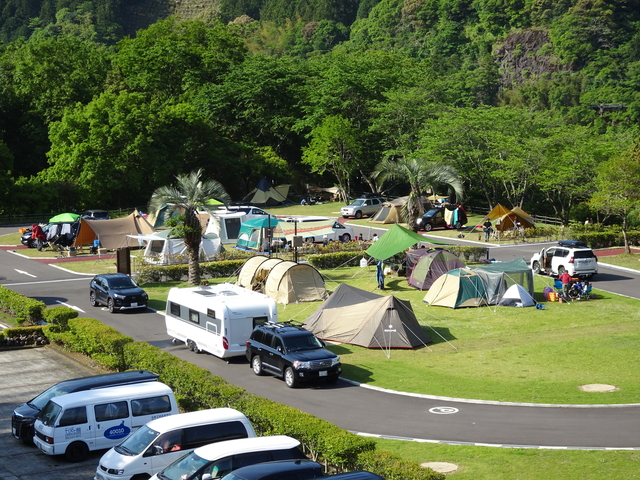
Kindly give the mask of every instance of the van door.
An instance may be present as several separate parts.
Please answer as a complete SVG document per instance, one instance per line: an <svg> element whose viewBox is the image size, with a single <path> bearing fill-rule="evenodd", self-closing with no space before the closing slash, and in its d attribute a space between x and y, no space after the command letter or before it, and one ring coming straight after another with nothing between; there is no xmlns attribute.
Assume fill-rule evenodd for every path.
<svg viewBox="0 0 640 480"><path fill-rule="evenodd" d="M128 402L124 400L94 405L93 409L95 417L95 447L92 449L108 449L114 447L130 434L132 430L131 423L131 419Z"/></svg>

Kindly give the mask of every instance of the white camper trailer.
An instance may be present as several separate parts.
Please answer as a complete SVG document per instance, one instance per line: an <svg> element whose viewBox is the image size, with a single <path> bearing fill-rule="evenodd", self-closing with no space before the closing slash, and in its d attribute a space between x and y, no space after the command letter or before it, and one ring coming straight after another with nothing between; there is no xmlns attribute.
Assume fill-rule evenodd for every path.
<svg viewBox="0 0 640 480"><path fill-rule="evenodd" d="M189 349L195 352L206 351L220 358L245 355L246 343L255 326L267 322L277 322L277 309L275 301L263 294L232 284L225 283L220 285L183 288L172 288L169 292L166 306L165 319L168 335L186 344Z"/></svg>
<svg viewBox="0 0 640 480"><path fill-rule="evenodd" d="M241 225L248 219L245 212L239 211L217 210L210 217L204 234L216 234L219 238L222 244L236 244L239 234Z"/></svg>

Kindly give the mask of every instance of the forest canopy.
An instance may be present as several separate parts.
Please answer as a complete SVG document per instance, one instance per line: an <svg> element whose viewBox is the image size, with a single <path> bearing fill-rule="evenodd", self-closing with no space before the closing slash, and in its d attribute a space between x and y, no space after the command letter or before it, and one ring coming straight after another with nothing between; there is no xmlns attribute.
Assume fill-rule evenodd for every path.
<svg viewBox="0 0 640 480"><path fill-rule="evenodd" d="M415 188L401 178L375 177L376 167L384 162L417 161L454 168L464 187L466 202L487 208L499 202L567 220L582 217L602 182L595 182L602 165L621 156L636 139L640 112L640 0L618 1L590 0L238 0L155 2L144 0L0 0L0 213L143 206L157 187L170 183L177 175L200 169L210 178L218 180L235 200L242 197L265 175L275 183L291 183L301 194L307 184L340 185L352 195L368 192L404 195Z"/></svg>

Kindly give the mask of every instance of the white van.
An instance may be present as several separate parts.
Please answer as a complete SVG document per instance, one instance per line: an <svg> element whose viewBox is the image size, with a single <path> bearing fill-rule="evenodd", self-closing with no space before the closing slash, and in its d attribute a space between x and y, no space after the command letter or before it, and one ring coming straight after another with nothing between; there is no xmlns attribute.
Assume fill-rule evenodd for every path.
<svg viewBox="0 0 640 480"><path fill-rule="evenodd" d="M151 421L139 429L121 443L108 451L100 460L94 480L130 480L148 477L160 471L173 462L196 448L212 443L257 436L250 422L240 411L229 408L220 408L192 412L166 417Z"/></svg>
<svg viewBox="0 0 640 480"><path fill-rule="evenodd" d="M287 241L291 241L294 236L301 236L305 242L310 243L321 242L325 240L341 241L348 242L356 238L352 228L328 217L310 216L305 217L290 217L279 219L280 221L274 231L274 237L285 237Z"/></svg>
<svg viewBox="0 0 640 480"><path fill-rule="evenodd" d="M208 480L220 478L232 471L245 466L272 461L306 459L306 457L299 448L300 442L288 436L268 436L237 440L233 440L205 446L197 449L176 461L152 477L152 480Z"/></svg>
<svg viewBox="0 0 640 480"><path fill-rule="evenodd" d="M173 288L169 291L165 313L166 333L175 340L183 341L189 349L195 352L206 351L220 358L225 358L245 355L247 341L256 325L272 321L277 322L277 306L274 300L263 294L233 284L226 283L217 285L183 288Z"/></svg>
<svg viewBox="0 0 640 480"><path fill-rule="evenodd" d="M35 431L34 442L43 453L50 455L65 455L69 461L75 462L83 460L90 450L108 449L118 444L131 433L152 420L162 417L179 413L172 390L165 384L158 382L148 382L139 384L118 386L77 392L52 398L39 413L34 426Z"/></svg>

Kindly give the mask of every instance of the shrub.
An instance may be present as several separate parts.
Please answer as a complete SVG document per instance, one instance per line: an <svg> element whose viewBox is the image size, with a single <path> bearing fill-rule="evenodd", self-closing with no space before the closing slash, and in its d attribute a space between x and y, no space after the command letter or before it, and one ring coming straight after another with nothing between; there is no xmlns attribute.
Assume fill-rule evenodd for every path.
<svg viewBox="0 0 640 480"><path fill-rule="evenodd" d="M43 312L46 306L43 302L26 297L3 286L0 286L0 309L13 316L24 319L23 324L29 324L38 325L43 319Z"/></svg>
<svg viewBox="0 0 640 480"><path fill-rule="evenodd" d="M70 307L60 306L56 307L49 308L44 311L44 320L49 324L50 328L56 331L64 331L68 329L68 320L78 317L78 312Z"/></svg>

